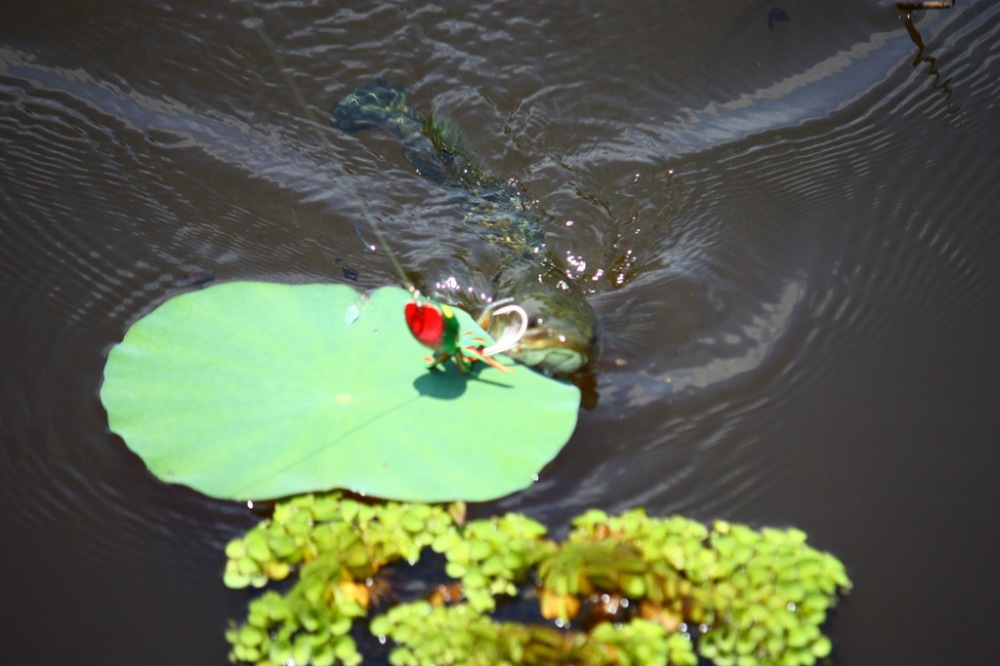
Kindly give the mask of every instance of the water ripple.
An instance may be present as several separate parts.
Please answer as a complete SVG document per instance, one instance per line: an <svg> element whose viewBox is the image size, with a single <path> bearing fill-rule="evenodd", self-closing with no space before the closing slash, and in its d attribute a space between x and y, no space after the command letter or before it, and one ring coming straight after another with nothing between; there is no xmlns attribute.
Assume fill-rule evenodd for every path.
<svg viewBox="0 0 1000 666"><path fill-rule="evenodd" d="M767 26L768 3L641 3L618 7L573 3L474 3L461 9L438 5L275 3L245 11L230 3L147 3L53 17L51 5L22 3L0 27L0 346L7 362L0 387L0 493L3 532L15 548L103 591L136 586L137 607L157 606L179 588L183 602L214 599L223 542L252 519L244 508L161 483L109 431L97 395L106 351L138 316L184 288L186 272L210 272L220 279L339 280L350 265L363 289L397 280L381 251L372 252L356 196L371 205L409 272L474 282L476 236L463 226L461 204L413 174L392 137L327 134L333 148L323 145L253 26L264 25L314 111L322 112L345 92L377 75L410 85L415 104L453 116L498 174L519 178L545 218L551 247L589 292L606 322L608 346L597 379L598 405L582 412L575 437L531 489L479 510L524 509L556 526L590 506L754 520L794 517L800 492L814 491L807 511L822 526L826 507L850 500L841 484L860 483L856 468L897 471L921 489L942 480L896 467L920 418L884 416L932 403L912 396L952 391L994 356L960 345L990 338L995 323L1000 227L994 224L1000 4L974 1L906 18L887 4L788 2L788 22ZM907 491L880 478L850 491L877 502L887 491ZM66 632L91 588L58 593L73 616L55 626ZM191 650L221 645L222 610ZM889 383L887 376L922 382L867 394L854 380ZM842 532L837 546L868 552L870 533ZM925 456L937 465L958 454L923 443ZM863 421L832 434L817 431L838 419ZM854 392L893 403L859 407ZM35 599L33 579L19 588L22 600ZM844 432L868 435L860 444L836 439ZM865 505L869 518L900 519ZM831 459L850 471L826 475ZM19 560L10 571L44 569ZM931 501L960 506L944 491ZM879 459L862 450L877 438ZM964 412L940 394L941 408ZM965 424L948 421L945 436Z"/></svg>

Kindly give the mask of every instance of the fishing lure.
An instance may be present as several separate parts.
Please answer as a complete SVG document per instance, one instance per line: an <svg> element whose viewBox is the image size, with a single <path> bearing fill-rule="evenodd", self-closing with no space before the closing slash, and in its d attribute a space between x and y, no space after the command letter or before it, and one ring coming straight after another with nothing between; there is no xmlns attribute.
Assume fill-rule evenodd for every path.
<svg viewBox="0 0 1000 666"><path fill-rule="evenodd" d="M460 372L467 375L475 362L481 361L505 373L513 373L511 369L490 357L514 347L526 330L528 318L524 309L515 304L501 301L490 307L493 316L513 313L519 317L520 323L515 327L508 328L500 340L491 345L487 345L487 340L471 331L459 334L459 321L452 308L447 305L428 299L418 298L407 303L404 312L408 328L418 342L431 349L434 353L426 358L430 368L440 367L450 359L454 361Z"/></svg>

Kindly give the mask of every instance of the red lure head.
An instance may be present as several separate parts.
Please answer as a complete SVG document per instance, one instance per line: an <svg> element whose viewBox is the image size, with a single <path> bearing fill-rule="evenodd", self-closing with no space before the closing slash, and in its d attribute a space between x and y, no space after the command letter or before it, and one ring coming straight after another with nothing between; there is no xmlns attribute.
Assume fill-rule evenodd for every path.
<svg viewBox="0 0 1000 666"><path fill-rule="evenodd" d="M420 343L434 350L442 350L446 342L446 313L434 303L411 301L406 304L404 313L409 330Z"/></svg>
<svg viewBox="0 0 1000 666"><path fill-rule="evenodd" d="M475 338L466 346L462 347L458 318L449 306L432 301L410 301L405 305L404 313L408 327L415 338L421 343L435 352L433 356L426 359L431 363L430 367L438 367L449 359L453 360L462 374L469 373L473 363L482 361L503 372L512 372L507 367L482 354L484 344L476 344L482 338Z"/></svg>

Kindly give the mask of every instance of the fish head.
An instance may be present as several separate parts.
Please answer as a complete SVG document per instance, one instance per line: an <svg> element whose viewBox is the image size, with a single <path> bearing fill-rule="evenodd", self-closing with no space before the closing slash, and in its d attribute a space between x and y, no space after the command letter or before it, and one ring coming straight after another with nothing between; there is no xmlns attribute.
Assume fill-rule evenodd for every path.
<svg viewBox="0 0 1000 666"><path fill-rule="evenodd" d="M566 378L586 370L599 354L600 323L594 310L578 290L569 288L563 289L557 287L522 291L512 301L521 308L527 318L527 328L514 345L504 353L517 361L549 376ZM519 315L511 313L493 315L488 309L480 319L480 325L495 340L499 340L520 326Z"/></svg>

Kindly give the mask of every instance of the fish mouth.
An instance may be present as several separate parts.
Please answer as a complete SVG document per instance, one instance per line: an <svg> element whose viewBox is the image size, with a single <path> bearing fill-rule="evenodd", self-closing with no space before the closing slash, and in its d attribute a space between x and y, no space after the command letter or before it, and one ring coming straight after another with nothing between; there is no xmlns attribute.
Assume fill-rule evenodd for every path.
<svg viewBox="0 0 1000 666"><path fill-rule="evenodd" d="M502 313L504 309L498 309L495 316L491 309L484 312L478 323L497 341L506 340L513 336L517 340L502 352L517 361L547 375L562 378L568 377L586 368L591 360L594 348L594 340L586 340L574 331L562 327L541 325L534 319L523 323Z"/></svg>
<svg viewBox="0 0 1000 666"><path fill-rule="evenodd" d="M576 373L585 368L590 362L591 346L564 333L539 327L530 329L523 334L516 345L505 353L521 363L534 368L548 375L558 377L567 377Z"/></svg>

